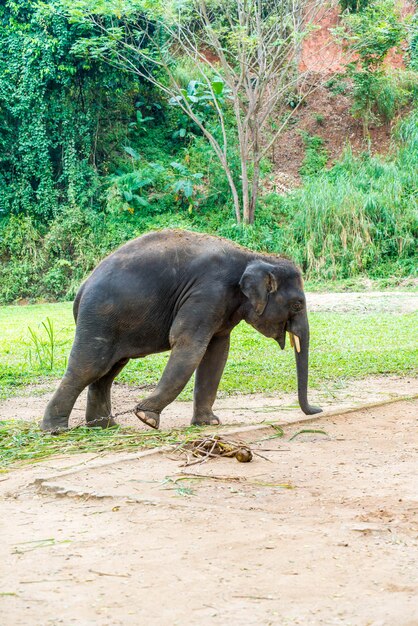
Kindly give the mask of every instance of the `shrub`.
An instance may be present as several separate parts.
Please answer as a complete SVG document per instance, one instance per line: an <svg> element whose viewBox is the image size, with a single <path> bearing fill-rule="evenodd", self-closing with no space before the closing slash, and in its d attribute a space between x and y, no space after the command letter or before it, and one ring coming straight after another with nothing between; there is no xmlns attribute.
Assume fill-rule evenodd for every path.
<svg viewBox="0 0 418 626"><path fill-rule="evenodd" d="M362 10L369 4L370 0L340 0L340 4L341 8L343 11L354 12L358 12Z"/></svg>
<svg viewBox="0 0 418 626"><path fill-rule="evenodd" d="M399 48L401 44L407 37L407 23L401 17L398 5L392 0L379 0L379 2L371 2L363 10L356 14L346 15L343 22L345 29L343 36L350 51L356 55L359 59L347 65L347 71L353 82L353 93L354 103L352 109L353 115L363 121L364 135L368 137L370 124L377 124L382 118L385 122L392 120L399 109L416 95L416 76L399 72L388 73L382 63L391 48Z"/></svg>
<svg viewBox="0 0 418 626"><path fill-rule="evenodd" d="M324 145L324 140L320 137L316 135L311 135L305 131L300 131L305 147L305 155L299 173L303 176L312 176L319 173L326 166L328 159L328 153Z"/></svg>

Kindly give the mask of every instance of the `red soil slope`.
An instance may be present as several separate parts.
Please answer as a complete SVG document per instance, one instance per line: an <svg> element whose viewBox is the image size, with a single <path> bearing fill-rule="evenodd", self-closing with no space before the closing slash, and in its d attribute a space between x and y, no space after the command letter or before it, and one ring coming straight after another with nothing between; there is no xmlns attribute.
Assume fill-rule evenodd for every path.
<svg viewBox="0 0 418 626"><path fill-rule="evenodd" d="M362 126L360 122L352 117L350 110L352 103L349 95L340 94L336 95L324 86L318 88L306 98L305 104L295 114L295 123L277 139L270 155L276 166L276 171L273 177L277 182L277 186L273 183L267 187L277 187L277 191L282 191L283 175L291 175L289 186L292 186L292 177L297 181L299 171L305 152L300 130L322 137L330 157L330 164L340 156L345 146L350 143L354 152L361 152L368 147L364 139ZM309 82L319 84L343 71L345 66L352 58L333 39L331 30L340 24L339 7L326 2L317 17L318 28L304 41L300 59L300 70L313 77ZM376 153L386 153L390 145L392 124L370 127L371 150ZM395 69L404 67L404 63L402 51L393 50L387 55L386 64ZM409 0L402 0L402 14L407 15L415 11L414 4Z"/></svg>

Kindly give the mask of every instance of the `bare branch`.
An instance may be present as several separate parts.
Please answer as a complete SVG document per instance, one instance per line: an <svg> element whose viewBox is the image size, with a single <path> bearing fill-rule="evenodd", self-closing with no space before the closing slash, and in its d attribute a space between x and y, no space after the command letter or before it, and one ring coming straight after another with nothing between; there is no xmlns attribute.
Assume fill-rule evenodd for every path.
<svg viewBox="0 0 418 626"><path fill-rule="evenodd" d="M301 51L304 40L320 16L325 16L336 1L308 0L189 0L186 6L190 13L184 13L180 8L167 20L141 18L141 22L125 20L123 37L116 36L122 21L112 19L110 28L94 15L89 14L89 18L101 32L109 37L113 43L113 48L101 53L108 63L134 73L159 89L170 98L175 98L178 106L196 125L209 143L223 168L232 192L237 222L243 217L245 222L252 222L257 199L261 158L267 153L300 105L289 111L284 98L288 90L301 89L306 77L299 69ZM197 115L192 103L185 95L176 75L175 62L181 55L193 59L197 74L211 96L222 140ZM218 100L213 87L213 77L221 76L232 96L235 128L241 163L241 178L242 194L240 199L229 163L229 147L224 107ZM267 141L262 137L266 124L279 111L283 114L280 126ZM150 26L165 37L163 44ZM315 84L305 93L305 97L315 89ZM252 171L252 182L248 179Z"/></svg>

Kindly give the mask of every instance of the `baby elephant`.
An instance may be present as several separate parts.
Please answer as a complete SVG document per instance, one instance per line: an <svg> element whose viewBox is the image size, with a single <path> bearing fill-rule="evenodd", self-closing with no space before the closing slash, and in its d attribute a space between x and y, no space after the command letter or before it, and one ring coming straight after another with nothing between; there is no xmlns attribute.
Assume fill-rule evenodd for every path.
<svg viewBox="0 0 418 626"><path fill-rule="evenodd" d="M309 329L301 273L291 261L274 255L256 253L221 238L184 231L166 230L148 234L131 241L103 260L81 287L74 302L76 333L64 378L47 406L42 424L44 430L58 431L67 428L70 414L77 397L88 386L86 417L87 425L112 426L110 390L113 381L130 359L170 350L170 356L162 376L154 391L136 406L135 412L138 418L149 426L158 429L161 411L178 396L196 370L192 424L220 424L212 409L229 350L231 330L243 319L264 335L273 339L284 349L286 330L295 351L298 380L298 396L301 409L307 414L319 413L321 409L310 405L307 400Z"/></svg>

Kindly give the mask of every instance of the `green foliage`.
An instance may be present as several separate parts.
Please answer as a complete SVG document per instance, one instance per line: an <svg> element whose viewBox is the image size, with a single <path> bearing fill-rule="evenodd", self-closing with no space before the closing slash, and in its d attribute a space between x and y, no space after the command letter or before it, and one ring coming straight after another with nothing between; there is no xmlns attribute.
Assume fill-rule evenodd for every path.
<svg viewBox="0 0 418 626"><path fill-rule="evenodd" d="M362 10L369 4L370 0L340 0L340 5L343 11L354 12L358 12Z"/></svg>
<svg viewBox="0 0 418 626"><path fill-rule="evenodd" d="M149 203L143 192L154 186L157 178L158 172L154 172L151 167L148 168L140 169L121 175L111 177L112 184L109 188L107 197L108 203L108 210L112 212L119 211L126 211L132 214L137 210L149 206Z"/></svg>
<svg viewBox="0 0 418 626"><path fill-rule="evenodd" d="M417 76L400 71L389 73L383 65L384 60L391 49L400 47L401 43L407 38L408 30L407 22L401 17L398 6L394 0L374 0L358 13L346 15L344 19L344 34L349 50L359 58L347 65L347 71L353 82L353 93L354 103L352 109L353 115L363 121L364 133L367 137L370 124L377 124L382 119L387 122L392 120L401 107L411 101L416 94Z"/></svg>
<svg viewBox="0 0 418 626"><path fill-rule="evenodd" d="M389 72L386 70L358 71L351 65L349 69L353 82L353 91L354 103L351 110L354 117L362 119L365 128L365 132L367 136L369 126L373 124L378 125L380 121L389 122L394 118L401 108L410 103L416 95L418 87L417 77L415 73L402 70Z"/></svg>
<svg viewBox="0 0 418 626"><path fill-rule="evenodd" d="M225 98L228 93L226 86L221 78L215 77L209 84L205 84L197 80L190 80L186 88L181 90L181 95L173 97L169 100L170 105L174 107L179 107L183 102L189 105L197 119L204 125L209 123L213 120L216 109L216 105L223 108L225 104ZM179 127L174 131L172 135L174 139L186 139L192 134L201 134L199 127L184 111L180 111L179 116Z"/></svg>
<svg viewBox="0 0 418 626"><path fill-rule="evenodd" d="M414 113L401 124L397 133L399 144L394 153L386 158L372 157L368 153L356 158L348 148L342 159L332 168L305 178L304 186L285 196L269 195L259 210L257 223L252 228L240 228L221 216L210 216L205 223L199 222L200 229L215 232L255 249L281 253L291 256L302 267L306 277L311 280L345 278L366 274L370 277L380 278L391 275L404 276L416 273L417 264L416 243L418 235L418 148L418 113Z"/></svg>
<svg viewBox="0 0 418 626"><path fill-rule="evenodd" d="M348 149L344 158L329 171L309 180L303 189L296 192L284 202L284 208L293 218L293 231L296 245L293 253L310 276L319 275L326 277L347 277L366 271L373 276L381 276L392 271L387 265L391 260L396 263L398 272L413 272L416 267L416 238L418 234L417 172L418 164L417 135L417 114L413 115L401 125L399 132L404 141L394 159L373 158L366 154L361 158L354 158Z"/></svg>
<svg viewBox="0 0 418 626"><path fill-rule="evenodd" d="M389 50L398 47L406 37L407 33L406 23L402 20L397 3L393 0L373 0L361 13L345 16L344 23L348 30L347 35L350 48L358 55L363 69L371 71L376 68L380 67Z"/></svg>
<svg viewBox="0 0 418 626"><path fill-rule="evenodd" d="M232 210L230 190L225 174L200 128L185 116L176 98L170 103L165 95L101 61L87 51L104 43L91 24L70 23L61 10L61 0L32 3L10 0L0 8L0 303L43 297L48 300L72 298L82 280L105 255L129 239L155 228L178 227L220 234L257 250L279 251L294 257L310 279L348 279L366 272L375 277L406 276L416 268L413 241L416 235L417 169L416 113L403 123L398 133L399 144L388 158L353 157L349 152L329 171L324 170L328 157L321 138L304 134L305 156L301 170L305 186L283 197L273 195L263 200L257 212L257 223L251 227L237 227ZM351 83L354 88L354 114L368 124L393 120L401 108L418 98L415 68L416 17L409 28L410 70L387 73L380 65L388 49L405 36L405 25L401 22L392 1L381 0L346 18L350 42L361 60L350 68L352 84L346 75L333 77L327 85L332 92L347 94ZM184 57L172 68L185 101L220 141L221 133L214 112L216 104L224 108L225 133L228 141L228 163L240 194L240 159L232 116L228 105L229 93L214 71L209 85L196 80L197 69ZM131 5L115 2L99 2L107 20L117 8ZM289 106L294 106L295 89L289 95ZM322 125L321 114L317 114L316 124Z"/></svg>
<svg viewBox="0 0 418 626"><path fill-rule="evenodd" d="M131 214L141 212L145 215L156 213L178 206L182 207L186 206L190 212L198 197L198 187L203 176L202 172L192 172L186 164L173 161L166 167L158 163L151 163L143 162L134 150L129 149L129 153L137 164L133 171L111 177L111 184L108 190L107 199L107 208L113 214L120 212L127 212Z"/></svg>
<svg viewBox="0 0 418 626"><path fill-rule="evenodd" d="M153 116L143 116L142 112L139 108L136 112L136 121L130 123L129 126L130 130L135 130L135 131L144 133L147 132L148 127L148 123L154 119ZM138 107L138 102L137 105Z"/></svg>
<svg viewBox="0 0 418 626"><path fill-rule="evenodd" d="M100 204L100 169L106 170L107 162L112 159L112 139L121 134L121 126L128 126L129 120L124 120L134 85L134 80L109 67L105 70L102 62L74 55L74 46L79 39L91 37L91 28L84 25L70 24L60 9L60 1L29 3L24 0L9 0L0 9L0 215L21 214L32 215L39 224L51 220L66 204L87 207Z"/></svg>
<svg viewBox="0 0 418 626"><path fill-rule="evenodd" d="M411 20L411 24L409 34L409 48L410 66L413 71L418 72L418 12L416 12Z"/></svg>
<svg viewBox="0 0 418 626"><path fill-rule="evenodd" d="M334 95L346 94L349 92L350 88L345 75L336 74L325 83L325 85L330 91Z"/></svg>
<svg viewBox="0 0 418 626"><path fill-rule="evenodd" d="M195 173L191 173L188 167L180 163L172 162L171 167L178 173L179 177L172 185L172 189L175 195L175 201L180 202L187 201L189 211L191 211L193 206L192 202L192 198L195 191L195 187L201 180L203 178L203 174L199 172Z"/></svg>
<svg viewBox="0 0 418 626"><path fill-rule="evenodd" d="M305 147L305 155L299 173L303 176L312 176L317 174L326 167L328 159L328 153L324 145L324 140L320 137L316 135L311 135L304 131L300 131Z"/></svg>
<svg viewBox="0 0 418 626"><path fill-rule="evenodd" d="M414 113L399 126L396 134L397 146L387 158L369 156L354 157L348 148L343 158L329 170L323 169L324 159L318 163L316 150L302 187L285 196L269 195L261 203L256 224L250 227L237 226L230 206L227 202L228 191L216 160L201 137L187 151L183 161L152 168L142 160L134 163L134 171L113 177L109 192L108 212L102 214L70 207L61 211L48 230L37 228L30 217L12 216L0 224L0 257L4 261L0 267L0 302L12 302L20 298L71 298L86 275L105 255L129 239L154 229L176 227L213 233L229 238L253 249L288 254L302 267L307 278L312 280L341 279L364 275L380 279L391 275L401 277L416 273L416 251L418 199L418 113ZM124 194L140 176L138 194L149 203L130 211L134 197L128 202ZM205 177L194 176L205 170ZM186 196L191 190L193 184L192 198Z"/></svg>

